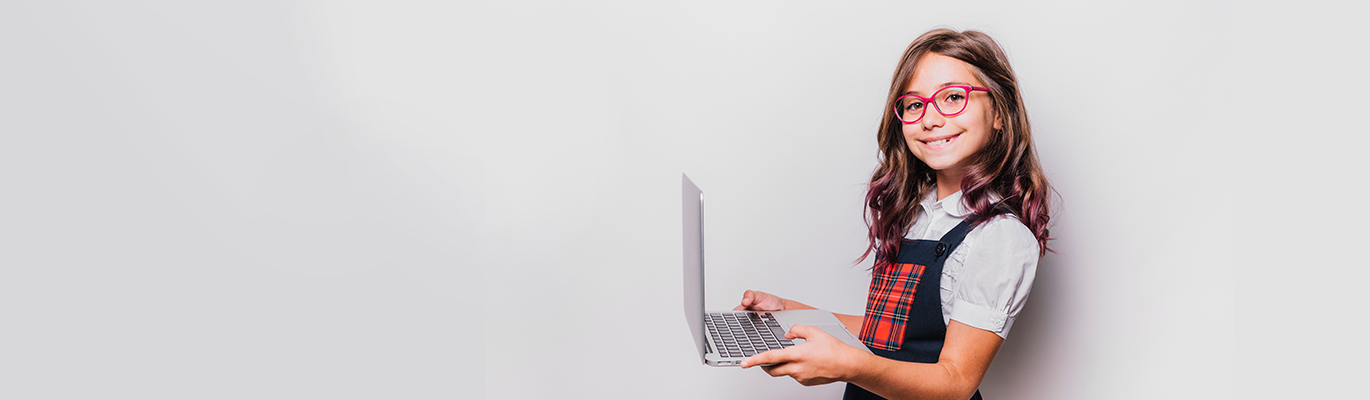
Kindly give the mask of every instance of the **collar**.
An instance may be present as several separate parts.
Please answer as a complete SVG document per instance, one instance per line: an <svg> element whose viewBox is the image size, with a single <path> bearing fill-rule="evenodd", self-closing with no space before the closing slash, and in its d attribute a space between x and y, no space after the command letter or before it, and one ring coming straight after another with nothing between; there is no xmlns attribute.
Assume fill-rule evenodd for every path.
<svg viewBox="0 0 1370 400"><path fill-rule="evenodd" d="M967 206L963 200L963 191L958 191L941 200L936 200L936 188L919 203L926 212L930 212L934 209L940 207L948 214L957 218L963 218L970 214L972 210ZM988 194L991 203L997 203L1003 198L996 193L992 192Z"/></svg>

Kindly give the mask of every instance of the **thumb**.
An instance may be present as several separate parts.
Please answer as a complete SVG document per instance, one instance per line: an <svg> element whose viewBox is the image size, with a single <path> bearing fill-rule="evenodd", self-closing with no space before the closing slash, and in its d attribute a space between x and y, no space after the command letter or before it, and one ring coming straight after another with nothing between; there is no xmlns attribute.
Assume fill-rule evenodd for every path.
<svg viewBox="0 0 1370 400"><path fill-rule="evenodd" d="M807 340L813 335L813 333L817 328L812 326L795 324L785 336L788 339L794 339L799 338Z"/></svg>

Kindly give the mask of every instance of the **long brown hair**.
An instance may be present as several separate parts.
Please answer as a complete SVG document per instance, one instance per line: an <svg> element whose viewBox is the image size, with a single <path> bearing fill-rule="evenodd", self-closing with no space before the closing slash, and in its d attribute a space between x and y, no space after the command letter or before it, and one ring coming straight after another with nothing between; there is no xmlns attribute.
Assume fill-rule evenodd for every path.
<svg viewBox="0 0 1370 400"><path fill-rule="evenodd" d="M1039 255L1044 255L1048 249L1049 196L1051 188L1038 162L1027 115L1014 73L1003 50L986 34L971 30L960 32L947 29L936 29L919 36L907 48L894 73L877 137L881 159L871 178L866 201L869 246L858 262L875 252L878 260L875 268L892 263L898 253L904 234L910 227L920 209L918 202L937 189L935 171L911 153L903 135L903 124L894 113L896 100L915 74L916 64L930 52L960 60L970 65L972 73L990 89L994 115L1002 121L1002 129L992 132L985 147L974 155L960 185L963 200L972 212L972 221L981 222L998 213L990 198L991 193L1003 196L1000 205L1015 215L1035 236L1039 245Z"/></svg>

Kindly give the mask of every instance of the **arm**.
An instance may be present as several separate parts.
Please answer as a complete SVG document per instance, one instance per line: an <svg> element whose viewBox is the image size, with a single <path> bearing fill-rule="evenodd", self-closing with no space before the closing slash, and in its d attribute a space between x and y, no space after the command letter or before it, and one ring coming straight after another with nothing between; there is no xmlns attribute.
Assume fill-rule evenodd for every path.
<svg viewBox="0 0 1370 400"><path fill-rule="evenodd" d="M982 380L1003 342L1003 338L1030 292L1039 258L1039 246L1033 233L1011 216L1001 215L986 222L970 234L966 239L988 244L961 248L965 257L959 285L951 296L956 300L950 313L945 342L936 364L905 363L886 360L860 365L848 371L847 381L888 398L965 399L972 395Z"/></svg>
<svg viewBox="0 0 1370 400"><path fill-rule="evenodd" d="M816 328L800 325L793 328L786 338L804 338L807 342L794 347L762 353L745 360L741 366L748 368L760 364L779 364L763 368L771 376L790 376L803 385L815 385L841 381L850 382L881 396L892 399L968 399L977 388L1002 343L1002 338L991 332L968 326L954 320L948 327L947 338L938 362L934 364L904 362L881 357L852 348Z"/></svg>
<svg viewBox="0 0 1370 400"><path fill-rule="evenodd" d="M962 283L953 296L957 300L951 313L944 344L936 364L901 362L873 355L847 345L813 327L795 326L786 338L804 338L806 343L779 350L773 350L750 357L741 364L745 368L757 365L776 364L762 369L773 376L790 376L803 385L815 385L845 380L887 398L966 399L972 395L986 373L1018 311L1022 308L1034 281L1039 252L1035 236L1022 224L1007 216L1001 216L986 223L970 234L993 246L980 246L981 251L966 254L965 263L976 267L963 270Z"/></svg>
<svg viewBox="0 0 1370 400"><path fill-rule="evenodd" d="M848 381L881 396L891 399L966 399L974 394L1003 342L1002 338L991 332L966 325L954 320L948 325L946 341L936 364L902 362L874 356L880 361L857 367Z"/></svg>
<svg viewBox="0 0 1370 400"><path fill-rule="evenodd" d="M734 310L778 311L783 310L817 309L817 308L792 300L759 291L749 290L744 292L744 296L740 303ZM859 337L863 322L864 316L832 313L854 336Z"/></svg>

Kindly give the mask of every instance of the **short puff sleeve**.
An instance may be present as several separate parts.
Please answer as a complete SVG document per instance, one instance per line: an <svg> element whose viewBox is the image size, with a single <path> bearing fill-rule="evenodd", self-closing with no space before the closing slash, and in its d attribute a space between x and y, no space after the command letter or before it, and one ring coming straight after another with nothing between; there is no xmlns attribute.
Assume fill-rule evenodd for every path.
<svg viewBox="0 0 1370 400"><path fill-rule="evenodd" d="M1012 215L998 215L971 231L957 252L965 251L963 264L956 273L956 287L952 289L953 301L948 319L995 333L1004 339L1024 305L1032 287L1039 258L1039 244L1030 230Z"/></svg>

